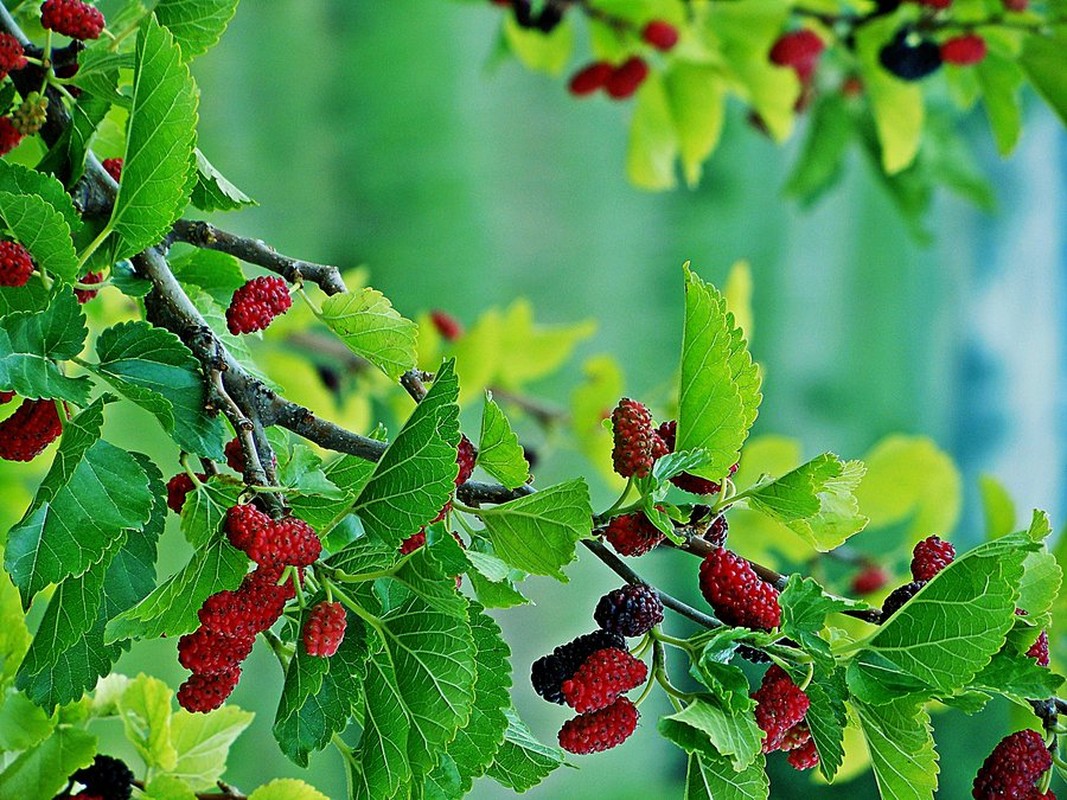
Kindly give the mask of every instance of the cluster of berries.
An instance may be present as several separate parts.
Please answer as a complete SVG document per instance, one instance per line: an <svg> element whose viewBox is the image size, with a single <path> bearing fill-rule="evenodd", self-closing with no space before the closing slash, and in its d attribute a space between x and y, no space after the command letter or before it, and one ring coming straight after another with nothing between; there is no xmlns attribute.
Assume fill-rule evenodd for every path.
<svg viewBox="0 0 1067 800"><path fill-rule="evenodd" d="M60 797L70 797L70 800L131 800L135 775L122 760L107 755L97 754L91 765L79 769L69 776L69 781L73 784L80 784L83 788L75 795L64 794Z"/></svg>
<svg viewBox="0 0 1067 800"><path fill-rule="evenodd" d="M235 335L263 330L269 326L274 318L288 311L293 304L286 281L278 276L262 276L250 280L236 290L226 311L227 326L231 334Z"/></svg>
<svg viewBox="0 0 1067 800"><path fill-rule="evenodd" d="M955 548L951 543L933 535L915 544L911 566L913 581L894 590L884 601L882 607L882 621L886 621L899 609L919 592L926 583L931 580L955 559Z"/></svg>
<svg viewBox="0 0 1067 800"><path fill-rule="evenodd" d="M29 251L21 244L14 241L5 240L0 242L0 286L18 288L27 284L35 269L35 265ZM82 286L101 283L104 279L103 272L89 272L78 280ZM79 303L83 304L94 298L99 290L76 288L74 294ZM8 118L0 118L0 145L3 140L3 120Z"/></svg>
<svg viewBox="0 0 1067 800"><path fill-rule="evenodd" d="M570 93L577 97L588 96L602 89L612 98L618 100L631 97L648 77L651 68L642 56L634 55L616 65L606 61L595 61L584 66L571 77L568 86ZM664 20L652 20L641 29L641 40L657 50L667 52L674 48L679 39L679 32L674 26Z"/></svg>
<svg viewBox="0 0 1067 800"><path fill-rule="evenodd" d="M32 399L26 398L12 415L0 422L0 459L12 461L28 462L37 456L62 433L62 425L55 400L48 399ZM14 395L10 392L0 392L0 399L5 403L10 401Z"/></svg>
<svg viewBox="0 0 1067 800"><path fill-rule="evenodd" d="M621 556L641 556L658 546L665 538L664 534L653 524L643 512L639 511L614 517L609 521L604 530L604 537ZM724 514L719 514L709 523L702 537L718 549L724 546L728 536L728 523ZM706 506L695 506L692 517L699 518L706 513Z"/></svg>
<svg viewBox="0 0 1067 800"><path fill-rule="evenodd" d="M1053 765L1053 758L1041 735L1033 730L1022 730L1004 737L987 758L978 772L973 784L972 795L975 800L1056 800L1055 795L1051 790L1042 792L1039 786L1040 781Z"/></svg>
<svg viewBox="0 0 1067 800"><path fill-rule="evenodd" d="M754 713L758 725L764 733L762 752L784 751L789 753L787 762L797 770L811 769L819 763L819 757L808 726L805 720L810 701L804 691L798 687L781 667L773 664L764 675L761 685L751 696L757 703Z"/></svg>
<svg viewBox="0 0 1067 800"><path fill-rule="evenodd" d="M644 584L630 584L601 597L593 615L600 628L555 648L553 652L537 660L531 667L531 682L538 695L550 702L568 705L579 714L563 724L558 736L559 745L570 753L585 755L610 749L625 741L635 730L639 715L633 703L624 694L646 682L648 674L646 665L627 651L624 637L641 637L663 620L663 606L655 590Z"/></svg>
<svg viewBox="0 0 1067 800"><path fill-rule="evenodd" d="M979 35L971 33L950 38L939 44L931 38L906 25L897 31L894 36L879 52L879 61L884 68L902 80L911 81L920 80L935 72L945 63L957 66L969 66L979 63L985 58L987 51L985 40Z"/></svg>

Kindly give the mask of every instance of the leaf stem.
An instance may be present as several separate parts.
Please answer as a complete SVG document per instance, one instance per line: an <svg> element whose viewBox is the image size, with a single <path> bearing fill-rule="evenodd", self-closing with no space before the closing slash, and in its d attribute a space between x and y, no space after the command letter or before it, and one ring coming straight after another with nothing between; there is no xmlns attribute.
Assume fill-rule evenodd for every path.
<svg viewBox="0 0 1067 800"><path fill-rule="evenodd" d="M620 508L627 498L633 486L633 476L627 478L624 488L621 493L612 506L602 513L594 517L598 524L608 519L614 515L616 511Z"/></svg>
<svg viewBox="0 0 1067 800"><path fill-rule="evenodd" d="M656 639L653 645L653 673L656 681L670 697L680 701L686 701L695 697L696 695L682 691L672 684L666 672L666 660L665 651L662 643Z"/></svg>
<svg viewBox="0 0 1067 800"><path fill-rule="evenodd" d="M659 626L655 626L650 632L650 634L654 640L677 648L683 650L689 654L690 658L696 658L696 650L688 640L682 639L663 633Z"/></svg>
<svg viewBox="0 0 1067 800"><path fill-rule="evenodd" d="M88 260L113 231L112 223L109 221L100 232L97 236L87 247L80 257L77 266L77 271L80 273Z"/></svg>
<svg viewBox="0 0 1067 800"><path fill-rule="evenodd" d="M386 638L382 622L379 618L369 612L351 598L347 593L343 591L328 578L324 576L323 581L324 586L329 588L340 602L373 628L384 641Z"/></svg>

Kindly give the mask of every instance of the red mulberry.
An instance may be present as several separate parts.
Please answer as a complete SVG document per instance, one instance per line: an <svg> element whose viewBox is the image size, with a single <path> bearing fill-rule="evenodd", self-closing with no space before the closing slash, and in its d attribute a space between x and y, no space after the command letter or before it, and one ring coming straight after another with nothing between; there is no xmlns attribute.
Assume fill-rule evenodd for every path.
<svg viewBox="0 0 1067 800"><path fill-rule="evenodd" d="M195 631L180 638L178 646L179 663L191 672L207 675L212 675L230 671L239 665L251 652L254 642L253 636L245 635L234 637L221 634L201 626Z"/></svg>
<svg viewBox="0 0 1067 800"><path fill-rule="evenodd" d="M347 623L346 612L339 602L321 602L312 608L303 628L302 637L308 655L319 657L329 657L335 654L343 640Z"/></svg>
<svg viewBox="0 0 1067 800"><path fill-rule="evenodd" d="M121 181L121 176L124 163L124 158L109 158L102 161L102 168L117 182Z"/></svg>
<svg viewBox="0 0 1067 800"><path fill-rule="evenodd" d="M572 76L568 85L569 92L576 97L581 97L589 95L604 87L614 68L610 63L603 61L597 61L587 65Z"/></svg>
<svg viewBox="0 0 1067 800"><path fill-rule="evenodd" d="M769 55L770 61L776 65L790 67L795 71L798 77L803 83L807 83L811 78L815 70L819 58L825 47L824 43L820 37L812 31L807 29L796 31L782 35L773 45Z"/></svg>
<svg viewBox="0 0 1067 800"><path fill-rule="evenodd" d="M84 304L95 298L100 290L96 289L83 289L75 288L74 293L79 304ZM99 272L90 272L79 279L79 283L85 285L100 284L104 279L103 273Z"/></svg>
<svg viewBox="0 0 1067 800"><path fill-rule="evenodd" d="M605 84L606 91L613 99L624 99L632 96L646 79L650 70L646 61L640 57L634 56L615 68L609 76Z"/></svg>
<svg viewBox="0 0 1067 800"><path fill-rule="evenodd" d="M17 287L23 286L29 281L34 269L30 254L26 248L14 241L0 241L0 286Z"/></svg>
<svg viewBox="0 0 1067 800"><path fill-rule="evenodd" d="M888 574L880 567L876 565L872 565L864 568L858 573L854 577L851 584L853 593L861 595L870 594L883 588L888 581Z"/></svg>
<svg viewBox="0 0 1067 800"><path fill-rule="evenodd" d="M972 794L975 800L1040 800L1037 785L1043 774L1052 767L1052 757L1041 735L1033 730L1023 730L1005 737L985 760L974 781Z"/></svg>
<svg viewBox="0 0 1067 800"><path fill-rule="evenodd" d="M25 399L11 416L0 422L0 458L7 460L26 462L31 460L38 455L62 433L62 427L57 410L56 403L52 400L41 400Z"/></svg>
<svg viewBox="0 0 1067 800"><path fill-rule="evenodd" d="M663 533L651 523L643 513L638 512L612 518L604 530L604 536L618 553L625 556L641 556L661 543L665 538Z"/></svg>
<svg viewBox="0 0 1067 800"><path fill-rule="evenodd" d="M239 666L231 671L213 675L194 673L181 685L177 693L178 704L189 712L207 713L220 707L233 691L240 677L241 671Z"/></svg>
<svg viewBox="0 0 1067 800"><path fill-rule="evenodd" d="M104 17L99 10L79 0L45 0L42 6L41 24L45 28L78 40L95 39L99 37L105 25Z"/></svg>
<svg viewBox="0 0 1067 800"><path fill-rule="evenodd" d="M22 69L27 63L22 45L15 37L7 33L0 33L0 79L4 78L8 73Z"/></svg>
<svg viewBox="0 0 1067 800"><path fill-rule="evenodd" d="M762 580L746 560L723 548L718 548L707 555L700 566L699 581L702 594L715 611L720 620L729 625L748 627L755 630L772 630L780 625L781 609L778 601L779 591L772 585Z"/></svg>
<svg viewBox="0 0 1067 800"><path fill-rule="evenodd" d="M936 536L931 536L915 544L911 566L912 575L915 581L928 581L932 579L955 559L955 548L950 542L943 540Z"/></svg>
<svg viewBox="0 0 1067 800"><path fill-rule="evenodd" d="M580 713L593 712L609 706L622 694L644 683L647 677L647 666L625 650L617 648L605 648L592 653L582 664L570 679L563 681L561 687L566 703Z"/></svg>
<svg viewBox="0 0 1067 800"><path fill-rule="evenodd" d="M645 25L642 31L642 40L659 50L665 52L670 50L677 44L679 37L678 29L666 21L654 20Z"/></svg>
<svg viewBox="0 0 1067 800"><path fill-rule="evenodd" d="M1049 638L1046 630L1042 630L1036 641L1025 654L1034 659L1041 667L1048 667L1050 663L1049 644Z"/></svg>
<svg viewBox="0 0 1067 800"><path fill-rule="evenodd" d="M819 756L814 741L809 735L807 741L798 748L790 752L787 758L788 763L795 769L799 771L811 769L819 764Z"/></svg>
<svg viewBox="0 0 1067 800"><path fill-rule="evenodd" d="M612 455L614 470L623 477L644 477L648 475L653 465L652 454L652 417L647 407L636 401L624 397L611 414L614 444Z"/></svg>
<svg viewBox="0 0 1067 800"><path fill-rule="evenodd" d="M453 342L459 339L463 334L463 328L460 322L449 314L441 310L433 310L430 314L430 318L433 325L442 338L449 342Z"/></svg>
<svg viewBox="0 0 1067 800"><path fill-rule="evenodd" d="M941 56L944 63L962 66L974 65L982 61L987 53L987 47L984 38L975 34L969 34L949 39L941 44Z"/></svg>
<svg viewBox="0 0 1067 800"><path fill-rule="evenodd" d="M264 330L275 317L288 311L293 303L286 283L282 278L274 276L263 276L252 279L236 290L226 313L228 329L233 335Z"/></svg>
<svg viewBox="0 0 1067 800"><path fill-rule="evenodd" d="M559 704L564 704L564 696L561 688L564 681L570 679L589 656L596 651L607 648L626 649L625 640L618 634L602 630L598 630L591 633L582 635L567 643L556 647L552 653L542 657L533 663L531 670L531 683L536 693L547 701Z"/></svg>
<svg viewBox="0 0 1067 800"><path fill-rule="evenodd" d="M565 722L559 733L558 740L561 747L570 753L583 755L608 750L624 742L635 731L639 715L638 709L627 698L621 697L608 707L588 714L583 714Z"/></svg>
<svg viewBox="0 0 1067 800"><path fill-rule="evenodd" d="M20 142L23 136L21 132L15 127L14 123L9 116L0 117L0 156L5 155L16 147Z"/></svg>
<svg viewBox="0 0 1067 800"><path fill-rule="evenodd" d="M756 722L764 732L763 752L768 753L779 749L791 730L803 720L810 705L808 697L792 680L785 671L776 665L772 665L765 674L760 688L750 696L758 702L755 711Z"/></svg>

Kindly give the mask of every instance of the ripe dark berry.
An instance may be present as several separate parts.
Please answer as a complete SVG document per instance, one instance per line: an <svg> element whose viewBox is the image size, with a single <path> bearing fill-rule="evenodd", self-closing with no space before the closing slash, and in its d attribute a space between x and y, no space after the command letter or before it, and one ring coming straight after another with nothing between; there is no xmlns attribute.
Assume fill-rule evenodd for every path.
<svg viewBox="0 0 1067 800"><path fill-rule="evenodd" d="M792 728L802 722L810 705L807 695L798 687L781 667L773 664L765 673L760 688L750 695L757 703L754 714L758 725L764 732L762 751L766 753L778 750Z"/></svg>
<svg viewBox="0 0 1067 800"><path fill-rule="evenodd" d="M242 446L239 438L235 437L226 444L224 448L224 453L227 465L236 472L243 474L245 461Z"/></svg>
<svg viewBox="0 0 1067 800"><path fill-rule="evenodd" d="M106 755L98 754L91 765L78 770L71 775L71 779L83 785L87 794L101 797L105 800L130 800L135 775L122 760Z"/></svg>
<svg viewBox="0 0 1067 800"><path fill-rule="evenodd" d="M775 64L792 68L803 83L809 82L816 68L818 60L825 47L824 41L810 29L803 29L782 35L773 45L769 54L770 61Z"/></svg>
<svg viewBox="0 0 1067 800"><path fill-rule="evenodd" d="M668 22L661 20L653 20L643 27L641 36L644 41L658 50L665 52L670 50L677 44L679 37L678 30Z"/></svg>
<svg viewBox="0 0 1067 800"><path fill-rule="evenodd" d="M220 707L233 691L240 677L241 667L236 667L233 671L212 675L194 673L181 685L177 693L177 699L180 706L188 711L196 713L206 713Z"/></svg>
<svg viewBox="0 0 1067 800"><path fill-rule="evenodd" d="M451 315L441 310L433 310L430 314L431 322L436 330L446 341L453 342L460 338L464 332L462 324Z"/></svg>
<svg viewBox="0 0 1067 800"><path fill-rule="evenodd" d="M242 548L252 560L261 565L293 566L306 567L315 562L321 553L321 541L311 526L301 519L289 516L255 528L252 539L247 548Z"/></svg>
<svg viewBox="0 0 1067 800"><path fill-rule="evenodd" d="M16 147L20 142L23 134L16 129L10 117L5 116L0 118L0 156L5 155Z"/></svg>
<svg viewBox="0 0 1067 800"><path fill-rule="evenodd" d="M558 735L559 744L565 750L574 754L585 755L610 749L624 742L634 732L640 713L630 700L621 696L612 705L595 712L580 715L564 723Z"/></svg>
<svg viewBox="0 0 1067 800"><path fill-rule="evenodd" d="M572 677L562 682L561 689L568 705L582 714L602 709L613 703L619 696L643 683L647 677L647 668L644 662L636 658L624 649L606 648L592 653L582 664Z"/></svg>
<svg viewBox="0 0 1067 800"><path fill-rule="evenodd" d="M647 62L639 56L633 56L614 69L605 84L606 91L613 99L624 99L632 96L646 79L650 71Z"/></svg>
<svg viewBox="0 0 1067 800"><path fill-rule="evenodd" d="M1046 630L1042 630L1034 644L1027 650L1026 655L1032 658L1037 662L1039 666L1048 667L1050 663L1049 644L1049 638Z"/></svg>
<svg viewBox="0 0 1067 800"><path fill-rule="evenodd" d="M462 435L457 449L457 457L458 471L455 481L455 486L460 486L471 478L476 462L476 452L473 443L464 435Z"/></svg>
<svg viewBox="0 0 1067 800"><path fill-rule="evenodd" d="M955 547L949 542L943 540L936 536L931 536L915 544L911 566L911 572L915 581L928 581L932 579L955 559Z"/></svg>
<svg viewBox="0 0 1067 800"><path fill-rule="evenodd" d="M197 674L212 675L227 672L237 667L251 652L255 637L248 635L232 637L208 629L201 626L192 633L181 636L178 645L178 660L183 667Z"/></svg>
<svg viewBox="0 0 1067 800"><path fill-rule="evenodd" d="M260 529L271 524L272 520L269 516L251 504L240 504L228 509L224 527L229 540L234 547L246 552L255 540Z"/></svg>
<svg viewBox="0 0 1067 800"><path fill-rule="evenodd" d="M728 532L728 523L725 516L720 514L710 524L704 534L704 539L708 541L716 547L724 547L727 540Z"/></svg>
<svg viewBox="0 0 1067 800"><path fill-rule="evenodd" d="M124 163L124 158L109 158L103 160L102 165L103 169L117 182L121 181L121 176Z"/></svg>
<svg viewBox="0 0 1067 800"><path fill-rule="evenodd" d="M79 0L45 0L42 6L41 23L43 27L72 38L82 40L98 38L105 25L104 17L97 9Z"/></svg>
<svg viewBox="0 0 1067 800"><path fill-rule="evenodd" d="M7 33L0 33L0 79L4 78L8 73L22 69L27 63L22 45L15 37Z"/></svg>
<svg viewBox="0 0 1067 800"><path fill-rule="evenodd" d="M228 329L233 334L249 333L262 330L269 326L275 317L288 311L293 303L285 280L276 276L261 276L247 282L235 291L226 313Z"/></svg>
<svg viewBox="0 0 1067 800"><path fill-rule="evenodd" d="M74 293L79 304L84 304L95 298L100 290L86 289L81 289L75 288ZM101 283L104 279L103 273L99 272L90 272L79 279L79 283L91 285Z"/></svg>
<svg viewBox="0 0 1067 800"><path fill-rule="evenodd" d="M260 567L246 577L237 591L224 590L207 598L198 612L199 619L203 628L231 637L250 637L270 628L282 614L286 602L293 597L295 591L290 581L280 587L277 582L281 573L277 568Z"/></svg>
<svg viewBox="0 0 1067 800"><path fill-rule="evenodd" d="M819 764L819 756L814 741L809 734L807 740L798 748L790 752L787 758L788 763L796 770L801 771L813 768Z"/></svg>
<svg viewBox="0 0 1067 800"><path fill-rule="evenodd" d="M32 274L34 267L29 251L19 243L12 241L0 241L0 286L21 287L28 282Z"/></svg>
<svg viewBox="0 0 1067 800"><path fill-rule="evenodd" d="M571 94L578 97L590 95L605 86L614 69L610 63L603 61L597 61L587 65L572 76L568 85L568 89Z"/></svg>
<svg viewBox="0 0 1067 800"><path fill-rule="evenodd" d="M1052 757L1041 735L1033 730L1022 730L1005 737L986 759L974 780L972 793L974 800L1039 800L1041 796L1037 790L1038 780L1052 767Z"/></svg>
<svg viewBox="0 0 1067 800"><path fill-rule="evenodd" d="M339 602L320 602L312 608L302 630L302 639L306 650L309 655L317 657L329 657L335 654L343 640L347 623L345 608Z"/></svg>
<svg viewBox="0 0 1067 800"><path fill-rule="evenodd" d="M655 626L663 621L663 605L656 591L646 584L628 584L601 597L594 612L594 619L602 629L620 634L626 637L642 636Z"/></svg>
<svg viewBox="0 0 1067 800"><path fill-rule="evenodd" d="M167 506L176 513L180 514L187 496L194 488L194 484L188 473L182 472L173 476L168 482L166 486L167 492ZM202 480L206 480L207 476L198 474L198 479Z"/></svg>
<svg viewBox="0 0 1067 800"><path fill-rule="evenodd" d="M32 460L62 433L62 427L54 400L25 399L11 416L0 422L0 459L25 462Z"/></svg>
<svg viewBox="0 0 1067 800"><path fill-rule="evenodd" d="M902 80L911 81L921 80L939 69L942 63L940 49L936 43L911 32L907 28L903 28L879 51L879 61L885 69Z"/></svg>
<svg viewBox="0 0 1067 800"><path fill-rule="evenodd" d="M851 586L854 593L861 595L869 594L877 591L883 588L888 581L889 576L884 569L876 565L871 565L866 567L854 576Z"/></svg>
<svg viewBox="0 0 1067 800"><path fill-rule="evenodd" d="M887 620L906 603L914 597L925 584L923 581L914 581L897 588L883 601L881 612L883 623Z"/></svg>
<svg viewBox="0 0 1067 800"><path fill-rule="evenodd" d="M718 548L707 555L700 566L699 581L702 594L715 611L720 620L729 625L746 627L756 630L769 630L779 627L782 612L778 601L779 591L772 585L762 580L746 560L723 548Z"/></svg>
<svg viewBox="0 0 1067 800"><path fill-rule="evenodd" d="M536 693L547 701L559 704L565 703L561 684L572 677L588 656L599 650L607 648L625 649L625 640L619 634L600 630L582 635L567 643L556 647L551 654L546 655L534 662L531 668L531 683Z"/></svg>
<svg viewBox="0 0 1067 800"><path fill-rule="evenodd" d="M639 556L645 554L663 541L665 535L655 527L642 512L637 512L612 518L604 530L605 537L619 554L626 556Z"/></svg>
<svg viewBox="0 0 1067 800"><path fill-rule="evenodd" d="M614 444L612 454L614 470L622 477L644 477L648 475L653 465L652 454L652 443L653 431L651 414L646 406L630 398L622 398L612 413L613 439Z"/></svg>
<svg viewBox="0 0 1067 800"><path fill-rule="evenodd" d="M952 37L941 44L941 59L946 63L961 66L973 65L982 61L988 52L985 40L981 36L974 34L969 34L964 36Z"/></svg>
<svg viewBox="0 0 1067 800"><path fill-rule="evenodd" d="M14 398L15 394L13 391L0 391L0 406L9 402Z"/></svg>

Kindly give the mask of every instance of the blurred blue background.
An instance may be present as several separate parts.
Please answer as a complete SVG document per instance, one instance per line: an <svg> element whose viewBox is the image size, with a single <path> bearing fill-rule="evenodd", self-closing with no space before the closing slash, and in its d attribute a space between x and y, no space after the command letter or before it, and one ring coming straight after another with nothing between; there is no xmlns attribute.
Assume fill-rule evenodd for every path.
<svg viewBox="0 0 1067 800"><path fill-rule="evenodd" d="M688 258L705 278L721 283L735 259L749 259L755 282L755 355L765 368L765 399L756 430L799 437L809 453L826 448L856 458L887 432L927 433L960 462L966 479L968 513L956 537L961 545L980 536L975 480L982 471L994 474L1010 489L1020 509L1046 508L1057 526L1064 520L1064 267L1067 260L1067 138L1055 119L1034 104L1020 149L1008 163L997 159L982 117L963 121L983 168L994 179L1000 209L992 217L941 195L928 222L935 244L919 247L857 155L843 184L811 213L802 213L780 193L798 144L778 148L733 115L699 190L653 195L629 187L623 169L626 106L599 99L577 102L556 81L507 63L488 70L499 17L489 5L401 0L371 2L244 2L220 47L193 65L201 90L201 149L261 206L219 221L240 232L265 237L281 251L346 267L368 264L372 281L406 315L443 307L469 324L486 308L528 296L542 322L598 321L598 330L578 354L613 353L625 367L628 392L639 397L670 382L676 363L682 305L680 264ZM533 580L528 591L537 604L499 615L515 654L517 705L541 739L553 740L564 710L535 700L525 676L532 660L588 627L594 599L615 583L604 567L586 558L572 570L570 586ZM529 797L680 797L684 760L655 734L653 719L662 709L655 699L644 707L646 722L629 745L556 773ZM282 678L269 653L257 650L232 701L260 715L234 748L229 779L238 786L301 773L279 754L268 730ZM955 713L939 716L943 798L966 798L975 769L1002 734L1006 709L997 706L972 719ZM176 685L183 677L169 641L141 645L118 665L123 672L152 671ZM344 794L339 758L328 752L312 760L312 781L333 797ZM693 575L667 553L651 556L650 573L692 596ZM774 759L773 798L810 797L813 787ZM580 358L538 392L561 403L579 379ZM565 451L537 471L540 483L575 474L583 462ZM827 799L876 797L870 776L816 792ZM480 782L475 797L510 796L489 781Z"/></svg>

